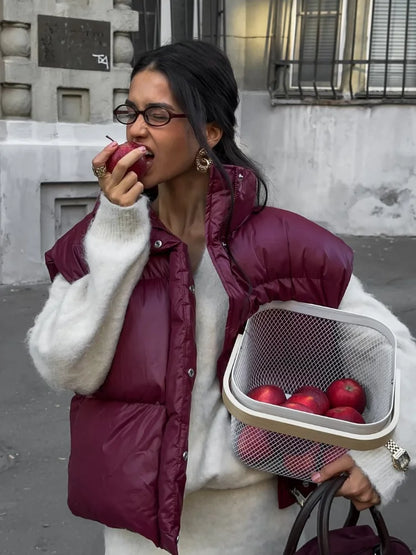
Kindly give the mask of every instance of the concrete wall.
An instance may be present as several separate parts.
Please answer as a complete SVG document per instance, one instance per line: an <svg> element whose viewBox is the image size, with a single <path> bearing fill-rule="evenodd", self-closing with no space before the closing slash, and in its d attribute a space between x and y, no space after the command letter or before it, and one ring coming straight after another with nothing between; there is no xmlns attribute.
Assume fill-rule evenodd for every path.
<svg viewBox="0 0 416 555"><path fill-rule="evenodd" d="M131 10L131 0L0 0L0 284L26 283L47 280L42 254L63 233L89 210L98 191L90 166L92 157L107 143L106 134L119 141L124 140L124 129L112 122L111 109L126 96L131 68L132 48L126 33L137 29L137 14ZM410 105L359 107L288 105L272 106L266 89L269 1L265 0L227 0L227 51L232 61L241 91L238 133L243 146L263 167L269 179L271 203L296 211L342 234L371 235L416 235L416 108ZM111 23L111 70L106 72L39 67L37 63L37 14L107 21ZM163 1L162 37L169 37L167 1ZM68 91L68 109L59 111L59 94ZM77 112L77 107L86 103L89 110Z"/></svg>
<svg viewBox="0 0 416 555"><path fill-rule="evenodd" d="M262 166L269 181L270 203L298 212L325 225L340 234L364 235L416 235L416 105L326 106L293 104L272 106L267 90L267 65L270 36L270 4L268 0L231 0L227 5L227 52L232 62L241 91L241 104L239 114L239 135L243 148Z"/></svg>
<svg viewBox="0 0 416 555"><path fill-rule="evenodd" d="M270 0L226 0L227 11L226 26L226 49L233 66L235 76L241 90L266 90L269 41L270 34L269 21Z"/></svg>
<svg viewBox="0 0 416 555"><path fill-rule="evenodd" d="M331 228L338 233L357 235L416 235L416 107L407 105L380 105L372 107L284 105L271 106L267 93L245 92L242 96L240 130L243 146L253 158L259 162L270 179L271 203L300 213Z"/></svg>
<svg viewBox="0 0 416 555"><path fill-rule="evenodd" d="M0 122L0 177L1 191L0 214L1 230L0 283L28 283L46 280L48 276L44 263L44 252L66 231L87 213L92 206L98 193L98 186L91 170L91 159L108 142L104 135L109 134L119 141L124 141L124 129L111 123L101 125L4 121Z"/></svg>
<svg viewBox="0 0 416 555"><path fill-rule="evenodd" d="M0 283L22 283L42 281L48 278L44 263L44 252L91 208L98 193L98 186L91 170L91 160L108 142L106 134L121 142L125 139L125 128L112 122L112 108L126 99L133 54L129 33L138 29L138 14L131 9L132 0L0 0ZM109 71L42 67L38 63L38 14L110 23L110 44Z"/></svg>

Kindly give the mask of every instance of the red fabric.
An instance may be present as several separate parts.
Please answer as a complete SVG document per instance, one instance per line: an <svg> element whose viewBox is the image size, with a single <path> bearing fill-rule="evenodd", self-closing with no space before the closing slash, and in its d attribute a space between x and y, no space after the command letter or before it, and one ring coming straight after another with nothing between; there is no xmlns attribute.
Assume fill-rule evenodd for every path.
<svg viewBox="0 0 416 555"><path fill-rule="evenodd" d="M316 484L306 482L294 479L294 478L283 477L279 476L278 479L277 489L278 497L278 504L279 508L283 509L288 507L292 505L296 501L295 497L291 491L295 487L299 492L305 498L317 487Z"/></svg>
<svg viewBox="0 0 416 555"><path fill-rule="evenodd" d="M188 368L196 369L195 322L195 302L186 246L164 228L152 212L151 256L130 300L111 369L104 384L93 396L74 398L71 410L71 454L69 466L69 506L75 514L115 527L124 527L142 534L164 549L176 555L186 473L186 457L193 378L188 375ZM229 310L223 351L218 361L219 388L236 337L247 319L261 304L275 300L295 300L334 307L339 305L351 275L353 253L342 241L320 227L295 214L273 208L255 212L256 178L249 170L229 166L227 170L232 181L235 198L229 238L224 237L224 226L230 207L230 194L219 172L212 168L210 188L207 199L206 222L207 248L229 297ZM70 283L89 271L83 255L83 239L93 217L92 213L61 238L45 256L51 277L60 272ZM239 270L235 268L224 245L228 239L231 253L251 282L252 293L248 299L246 283ZM163 242L160 248L152 248L156 240Z"/></svg>
<svg viewBox="0 0 416 555"><path fill-rule="evenodd" d="M329 531L329 546L331 555L373 555L381 552L380 540L369 525L360 525ZM313 538L296 551L296 555L321 555L319 548L317 538ZM399 539L391 537L391 549L388 555L411 555L410 549Z"/></svg>

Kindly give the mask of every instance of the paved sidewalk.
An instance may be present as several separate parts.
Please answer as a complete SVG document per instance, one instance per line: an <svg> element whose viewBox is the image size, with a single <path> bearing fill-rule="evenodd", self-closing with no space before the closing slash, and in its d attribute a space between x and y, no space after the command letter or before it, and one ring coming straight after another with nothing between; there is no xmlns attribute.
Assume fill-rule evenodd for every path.
<svg viewBox="0 0 416 555"><path fill-rule="evenodd" d="M0 551L1 555L29 555L33 553L42 553L62 555L103 555L101 525L73 517L66 506L66 471L68 452L68 409L70 394L52 392L37 375L28 356L24 343L25 334L47 298L47 284L23 286L0 286ZM355 273L364 281L368 290L385 302L416 335L416 238L371 238L349 237L345 240L353 247L356 253ZM416 530L414 519L416 504L416 472L411 472L405 486L400 489L396 499L384 511L391 533L405 539L416 554Z"/></svg>

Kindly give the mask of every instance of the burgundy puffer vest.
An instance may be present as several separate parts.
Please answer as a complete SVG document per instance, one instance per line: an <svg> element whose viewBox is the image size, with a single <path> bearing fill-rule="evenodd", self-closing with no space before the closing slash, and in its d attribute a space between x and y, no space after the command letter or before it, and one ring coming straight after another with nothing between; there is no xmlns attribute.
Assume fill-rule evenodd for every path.
<svg viewBox="0 0 416 555"><path fill-rule="evenodd" d="M99 521L109 526L124 528L140 533L168 552L176 555L186 473L188 432L192 390L196 372L195 317L195 298L186 245L166 230L155 215L151 212L152 228L149 260L131 297L111 369L105 382L93 396L74 396L71 407L71 448L68 503L74 514ZM218 171L212 168L206 211L206 232L207 248L229 298L229 307L223 351L218 361L219 387L236 337L247 319L261 304L274 300L294 300L334 307L339 305L351 275L352 251L341 240L315 224L293 213L273 208L255 212L256 178L249 170L231 166L226 168L234 187L235 199L228 238L225 237L225 223L229 214L230 193ZM94 214L90 214L59 240L45 256L52 279L59 272L71 283L89 271L83 257L83 238ZM252 288L249 299L244 274L249 278ZM229 250L238 264L238 270L230 259Z"/></svg>

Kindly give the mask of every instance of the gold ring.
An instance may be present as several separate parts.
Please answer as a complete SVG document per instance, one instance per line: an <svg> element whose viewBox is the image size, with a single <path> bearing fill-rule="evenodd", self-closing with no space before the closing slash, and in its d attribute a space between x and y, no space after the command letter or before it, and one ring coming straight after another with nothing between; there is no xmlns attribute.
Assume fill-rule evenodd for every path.
<svg viewBox="0 0 416 555"><path fill-rule="evenodd" d="M92 170L94 174L97 178L101 178L104 177L107 172L106 165L102 165L96 168L95 169L92 165Z"/></svg>

